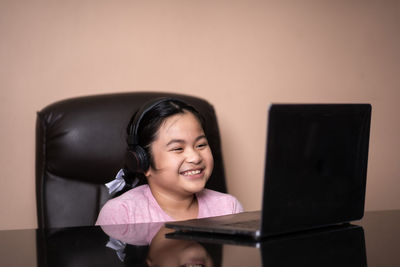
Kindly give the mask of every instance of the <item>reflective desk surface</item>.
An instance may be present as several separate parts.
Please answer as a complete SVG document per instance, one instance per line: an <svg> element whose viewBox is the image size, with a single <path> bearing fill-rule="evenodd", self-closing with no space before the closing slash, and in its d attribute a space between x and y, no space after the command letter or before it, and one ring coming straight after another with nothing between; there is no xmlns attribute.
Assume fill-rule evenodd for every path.
<svg viewBox="0 0 400 267"><path fill-rule="evenodd" d="M388 211L366 212L363 219L344 226L325 228L319 230L270 238L258 243L236 238L226 239L218 239L205 236L181 236L171 233L160 224L144 224L100 227L96 226L53 229L46 229L6 230L0 231L0 266L138 266L185 266L189 267L210 266L393 266L400 266L400 210Z"/></svg>

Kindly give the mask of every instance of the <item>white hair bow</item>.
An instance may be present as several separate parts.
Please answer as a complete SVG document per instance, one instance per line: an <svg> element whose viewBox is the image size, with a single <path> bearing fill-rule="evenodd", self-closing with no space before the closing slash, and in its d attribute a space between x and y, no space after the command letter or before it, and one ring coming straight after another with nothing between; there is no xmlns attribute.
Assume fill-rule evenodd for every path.
<svg viewBox="0 0 400 267"><path fill-rule="evenodd" d="M125 174L123 169L120 169L117 174L114 180L105 184L109 191L109 193L110 195L120 191L125 187L126 183L124 178ZM138 178L135 178L134 182L132 184L132 188L136 186L138 184L139 180Z"/></svg>

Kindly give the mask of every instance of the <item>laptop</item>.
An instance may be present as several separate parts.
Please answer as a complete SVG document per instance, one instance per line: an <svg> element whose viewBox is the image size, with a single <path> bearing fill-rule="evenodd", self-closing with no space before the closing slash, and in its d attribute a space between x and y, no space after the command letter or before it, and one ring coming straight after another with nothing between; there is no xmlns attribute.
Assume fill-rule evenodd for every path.
<svg viewBox="0 0 400 267"><path fill-rule="evenodd" d="M203 232L215 234L242 236L257 240L261 238L351 222L362 218L364 213L367 167L371 116L371 104L272 104L269 109L268 118L267 138L262 207L261 211L254 211L222 216L165 223L165 226L180 231Z"/></svg>

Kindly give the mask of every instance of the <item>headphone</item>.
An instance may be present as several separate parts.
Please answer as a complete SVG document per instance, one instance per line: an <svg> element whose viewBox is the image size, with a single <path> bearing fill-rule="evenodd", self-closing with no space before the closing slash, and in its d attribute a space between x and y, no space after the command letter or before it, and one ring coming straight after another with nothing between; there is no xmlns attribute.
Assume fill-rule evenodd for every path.
<svg viewBox="0 0 400 267"><path fill-rule="evenodd" d="M150 165L150 158L148 154L144 148L139 144L138 132L141 122L145 115L155 107L161 103L170 101L179 102L188 105L183 101L175 98L167 97L161 97L148 102L141 107L136 113L133 118L130 124L129 129L127 141L129 149L126 154L126 165L130 171L141 173L145 172L149 169Z"/></svg>

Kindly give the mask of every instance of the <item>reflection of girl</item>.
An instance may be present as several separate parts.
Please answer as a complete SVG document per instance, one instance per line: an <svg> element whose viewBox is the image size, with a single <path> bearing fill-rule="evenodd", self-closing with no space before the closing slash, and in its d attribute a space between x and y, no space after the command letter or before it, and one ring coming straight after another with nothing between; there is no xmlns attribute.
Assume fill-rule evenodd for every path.
<svg viewBox="0 0 400 267"><path fill-rule="evenodd" d="M128 129L128 146L127 161L124 168L121 172L125 180L133 180L139 178L144 178L148 184L139 186L107 202L101 211L96 223L101 225L152 222L162 222L216 216L236 213L244 211L241 205L233 196L204 188L213 170L213 156L203 129L201 116L193 107L182 101L176 99L164 98L152 102L146 105L133 117Z"/></svg>
<svg viewBox="0 0 400 267"><path fill-rule="evenodd" d="M178 240L165 238L165 234L174 230L162 227L162 223L150 223L146 224L112 225L100 226L106 234L110 236L110 242L106 245L115 250L119 258L128 266L203 266L212 267L216 263L221 262L221 246L212 245L212 251L214 256L212 257L206 247L201 244L191 240Z"/></svg>

